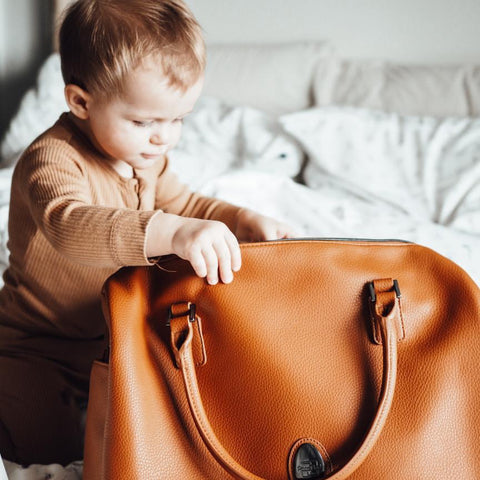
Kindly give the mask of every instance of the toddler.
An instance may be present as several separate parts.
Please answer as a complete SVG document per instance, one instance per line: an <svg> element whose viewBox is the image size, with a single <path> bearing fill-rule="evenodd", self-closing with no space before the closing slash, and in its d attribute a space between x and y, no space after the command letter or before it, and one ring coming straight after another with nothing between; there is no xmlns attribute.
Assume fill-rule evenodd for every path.
<svg viewBox="0 0 480 480"><path fill-rule="evenodd" d="M108 342L101 310L100 293L104 281L121 266L151 265L156 257L173 253L189 261L196 273L210 284L231 282L241 263L238 240L266 240L292 236L289 227L254 212L190 192L170 171L167 152L179 141L183 120L192 110L201 93L204 75L205 53L200 27L182 0L78 0L67 11L60 32L60 55L69 112L62 114L58 121L27 148L16 166L12 182L9 228L10 265L4 275L5 285L0 294L0 454L6 459L20 463L67 463L83 457L83 418L88 397L89 372L93 360L100 357Z"/></svg>

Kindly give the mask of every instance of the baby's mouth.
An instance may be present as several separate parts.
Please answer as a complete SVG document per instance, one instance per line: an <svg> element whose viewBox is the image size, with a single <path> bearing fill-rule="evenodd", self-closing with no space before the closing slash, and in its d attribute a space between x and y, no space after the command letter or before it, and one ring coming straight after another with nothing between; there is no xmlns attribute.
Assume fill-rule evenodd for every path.
<svg viewBox="0 0 480 480"><path fill-rule="evenodd" d="M142 158L149 160L152 159L157 159L163 156L165 154L163 153L149 154L143 153L141 154Z"/></svg>

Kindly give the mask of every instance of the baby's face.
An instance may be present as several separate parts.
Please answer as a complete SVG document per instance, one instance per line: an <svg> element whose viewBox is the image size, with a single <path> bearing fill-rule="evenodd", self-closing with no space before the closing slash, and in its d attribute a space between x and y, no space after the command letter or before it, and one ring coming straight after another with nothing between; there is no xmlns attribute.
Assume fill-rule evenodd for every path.
<svg viewBox="0 0 480 480"><path fill-rule="evenodd" d="M97 148L111 160L115 169L121 170L126 164L133 168L142 169L150 167L176 145L180 137L183 118L192 111L203 86L203 76L185 92L170 87L158 66L151 63L138 68L127 77L123 94L105 102L92 97L89 107L89 116L88 120L90 135Z"/></svg>

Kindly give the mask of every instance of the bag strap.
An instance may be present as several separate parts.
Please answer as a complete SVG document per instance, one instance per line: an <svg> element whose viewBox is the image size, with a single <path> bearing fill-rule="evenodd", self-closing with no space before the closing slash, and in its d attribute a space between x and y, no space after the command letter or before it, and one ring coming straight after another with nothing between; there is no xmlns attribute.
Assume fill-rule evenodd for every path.
<svg viewBox="0 0 480 480"><path fill-rule="evenodd" d="M325 478L329 480L340 480L348 478L364 461L377 441L386 422L394 396L397 372L397 356L398 326L400 319L400 308L398 290L398 286L372 298L373 307L372 312L377 328L380 334L383 353L383 372L381 389L376 413L369 429L365 436L363 441L352 457L342 468ZM193 349L194 327L188 311L186 314L175 317L182 322L175 322L175 329L184 330L183 342L172 343L178 366L181 370L190 410L199 433L209 451L221 466L235 478L242 480L266 480L247 470L235 461L220 442L212 428L203 406L196 374ZM377 302L378 297L382 297L381 306ZM377 281L372 283L374 290Z"/></svg>

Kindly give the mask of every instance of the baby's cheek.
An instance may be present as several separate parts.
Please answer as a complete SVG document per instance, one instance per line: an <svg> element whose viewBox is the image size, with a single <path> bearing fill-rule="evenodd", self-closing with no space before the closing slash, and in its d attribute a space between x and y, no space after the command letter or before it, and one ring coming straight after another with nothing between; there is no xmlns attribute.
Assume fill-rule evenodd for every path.
<svg viewBox="0 0 480 480"><path fill-rule="evenodd" d="M144 138L149 137L143 132L139 132L133 131L126 129L118 130L112 135L112 139L114 143L118 148L127 149L131 149L144 144L146 140Z"/></svg>
<svg viewBox="0 0 480 480"><path fill-rule="evenodd" d="M178 124L180 125L176 126L172 135L172 140L168 143L170 143L170 148L173 148L179 141L181 136L182 128L182 124Z"/></svg>

